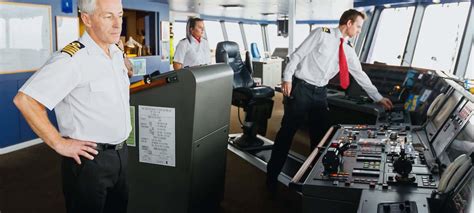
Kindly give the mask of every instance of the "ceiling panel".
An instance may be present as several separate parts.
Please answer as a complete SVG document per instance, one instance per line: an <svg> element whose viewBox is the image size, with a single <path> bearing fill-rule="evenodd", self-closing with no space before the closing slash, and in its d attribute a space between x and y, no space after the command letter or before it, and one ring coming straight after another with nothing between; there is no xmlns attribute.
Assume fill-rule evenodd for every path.
<svg viewBox="0 0 474 213"><path fill-rule="evenodd" d="M276 20L276 18L288 14L288 0L204 0L169 0L170 10L177 12L196 13L208 16L227 17L244 19L267 20ZM296 0L296 20L338 20L342 12L353 7L353 0ZM243 7L231 8L226 8L221 5L228 5L231 4L240 5ZM152 0L155 1L163 1L161 0Z"/></svg>

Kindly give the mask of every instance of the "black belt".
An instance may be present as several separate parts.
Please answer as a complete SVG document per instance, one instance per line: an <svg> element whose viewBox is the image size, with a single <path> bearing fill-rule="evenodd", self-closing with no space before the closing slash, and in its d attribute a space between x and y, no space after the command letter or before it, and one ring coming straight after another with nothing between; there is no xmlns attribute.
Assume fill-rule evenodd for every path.
<svg viewBox="0 0 474 213"><path fill-rule="evenodd" d="M95 149L98 150L121 150L125 144L125 140L124 142L122 142L118 144L114 145L110 144L105 144L97 143L97 145Z"/></svg>
<svg viewBox="0 0 474 213"><path fill-rule="evenodd" d="M320 87L309 83L301 79L294 77L293 80L296 83L300 83L308 87L316 89L322 89L326 88L326 86Z"/></svg>

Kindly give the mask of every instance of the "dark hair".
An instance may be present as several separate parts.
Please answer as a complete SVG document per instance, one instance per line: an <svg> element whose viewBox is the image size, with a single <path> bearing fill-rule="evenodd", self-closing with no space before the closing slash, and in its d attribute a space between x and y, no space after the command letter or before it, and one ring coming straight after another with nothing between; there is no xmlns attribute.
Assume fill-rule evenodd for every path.
<svg viewBox="0 0 474 213"><path fill-rule="evenodd" d="M341 15L339 22L339 25L345 25L350 19L352 22L356 22L355 21L359 16L363 19L367 18L366 17L365 14L354 9L350 9L346 11Z"/></svg>
<svg viewBox="0 0 474 213"><path fill-rule="evenodd" d="M205 21L203 19L196 17L190 17L187 22L186 29L187 29L186 32L186 37L190 42L191 40L191 29L195 28L196 27L196 23L199 22Z"/></svg>
<svg viewBox="0 0 474 213"><path fill-rule="evenodd" d="M196 23L198 22L202 22L203 20L203 19L196 17L190 17L188 20L188 29L191 29L196 27Z"/></svg>

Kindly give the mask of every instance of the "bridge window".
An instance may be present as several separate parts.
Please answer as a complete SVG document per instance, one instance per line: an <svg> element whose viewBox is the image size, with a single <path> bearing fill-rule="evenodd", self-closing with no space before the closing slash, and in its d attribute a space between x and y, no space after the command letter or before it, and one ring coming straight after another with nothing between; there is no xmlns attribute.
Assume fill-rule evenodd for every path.
<svg viewBox="0 0 474 213"><path fill-rule="evenodd" d="M471 48L469 61L468 64L465 75L465 78L474 79L474 43L473 43Z"/></svg>
<svg viewBox="0 0 474 213"><path fill-rule="evenodd" d="M467 16L470 6L470 2L464 2L460 3L455 3L431 5L426 8L416 46L412 66L434 69L437 69L452 72L454 67L457 56L462 39L466 22ZM448 16L450 20L446 20Z"/></svg>
<svg viewBox="0 0 474 213"><path fill-rule="evenodd" d="M275 48L288 48L289 44L289 42L288 37L278 36L277 29L277 25L273 24L269 24L267 27L267 29L269 40L270 47L271 51L270 50L270 55L272 54Z"/></svg>
<svg viewBox="0 0 474 213"><path fill-rule="evenodd" d="M402 8L391 8L383 10L379 19L369 53L367 62L372 63L375 61L393 65L402 65L402 59L408 36L409 31L414 13L414 7L404 7Z"/></svg>
<svg viewBox="0 0 474 213"><path fill-rule="evenodd" d="M261 55L262 57L264 52L264 51L262 35L261 26L257 24L244 24L244 28L247 39L248 44L250 50L250 44L252 43L256 43L258 48Z"/></svg>
<svg viewBox="0 0 474 213"><path fill-rule="evenodd" d="M212 52L214 53L218 42L224 41L223 33L222 32L222 28L220 23L216 21L204 21L205 27L205 33L207 37L211 51Z"/></svg>
<svg viewBox="0 0 474 213"><path fill-rule="evenodd" d="M177 21L173 23L173 45L175 49L180 40L186 37L186 22L179 22Z"/></svg>
<svg viewBox="0 0 474 213"><path fill-rule="evenodd" d="M244 50L245 48L243 41L241 32L239 24L235 22L225 22L225 26L226 28L229 41L233 41L237 43L238 43L240 50Z"/></svg>
<svg viewBox="0 0 474 213"><path fill-rule="evenodd" d="M6 48L6 23L5 19L1 18L0 19L0 48Z"/></svg>
<svg viewBox="0 0 474 213"><path fill-rule="evenodd" d="M301 43L306 39L310 32L310 25L308 24L296 24L294 30L294 45L295 49L300 46Z"/></svg>

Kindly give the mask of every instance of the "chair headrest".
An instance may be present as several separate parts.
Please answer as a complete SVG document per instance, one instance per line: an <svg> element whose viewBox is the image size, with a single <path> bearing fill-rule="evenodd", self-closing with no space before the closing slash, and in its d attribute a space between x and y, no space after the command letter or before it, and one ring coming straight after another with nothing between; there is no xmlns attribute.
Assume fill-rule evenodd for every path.
<svg viewBox="0 0 474 213"><path fill-rule="evenodd" d="M230 59L239 57L240 59L240 51L239 47L237 43L232 41L224 41L218 43L216 49L216 63L225 62L225 56L227 53L228 58Z"/></svg>
<svg viewBox="0 0 474 213"><path fill-rule="evenodd" d="M259 58L261 57L256 43L251 43L251 53L253 58Z"/></svg>

